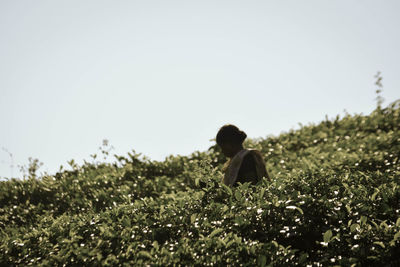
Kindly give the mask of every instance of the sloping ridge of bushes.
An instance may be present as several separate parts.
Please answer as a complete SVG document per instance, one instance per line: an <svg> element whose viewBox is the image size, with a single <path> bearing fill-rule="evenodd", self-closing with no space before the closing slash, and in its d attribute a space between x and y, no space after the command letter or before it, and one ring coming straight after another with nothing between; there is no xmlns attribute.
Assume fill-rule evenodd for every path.
<svg viewBox="0 0 400 267"><path fill-rule="evenodd" d="M124 266L167 266L172 265L195 266L307 266L400 266L400 100L384 108L378 108L369 115L346 115L303 126L298 130L291 130L276 137L248 140L245 145L260 150L264 155L272 181L263 180L256 186L244 184L232 189L221 184L221 167L225 160L215 145L205 152L196 152L189 156L171 156L162 161L151 161L133 152L125 156L115 156L115 163L86 163L80 167L71 163L72 169L37 178L33 176L23 180L11 179L0 183L0 265L96 266L101 265Z"/></svg>

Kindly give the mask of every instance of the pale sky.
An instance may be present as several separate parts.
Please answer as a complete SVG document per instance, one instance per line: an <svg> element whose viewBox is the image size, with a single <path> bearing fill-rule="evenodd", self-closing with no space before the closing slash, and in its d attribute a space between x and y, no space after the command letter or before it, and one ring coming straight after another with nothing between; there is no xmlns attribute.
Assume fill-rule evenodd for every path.
<svg viewBox="0 0 400 267"><path fill-rule="evenodd" d="M133 149L155 160L162 160L168 155L187 155L197 150L203 151L213 144L211 140L223 124L233 123L253 138L275 135L299 128L299 124L318 123L327 116L332 118L345 112L369 114L376 106L374 76L378 70L382 71L384 106L400 98L400 1L377 0L253 1L186 1L102 1L98 0L60 1L32 1L0 0L0 146L13 154L14 169L10 168L11 158L4 150L0 149L0 177L20 176L16 165L26 165L29 157L38 158L45 165L39 170L54 173L71 158L80 163L91 160L90 154L97 153L103 139L108 139L115 148L113 153L124 155Z"/></svg>

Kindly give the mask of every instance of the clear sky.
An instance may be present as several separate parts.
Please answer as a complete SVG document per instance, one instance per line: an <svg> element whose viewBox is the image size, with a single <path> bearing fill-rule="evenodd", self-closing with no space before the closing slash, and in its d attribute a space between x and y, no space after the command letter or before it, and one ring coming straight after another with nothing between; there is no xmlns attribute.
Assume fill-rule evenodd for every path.
<svg viewBox="0 0 400 267"><path fill-rule="evenodd" d="M97 153L103 139L108 139L115 148L113 153L124 155L133 149L155 160L162 160L169 154L187 155L197 150L203 151L213 144L210 140L224 123L234 123L250 137L264 137L299 128L299 124L317 123L327 117L332 118L345 112L369 114L375 107L375 75L378 70L382 72L384 105L400 98L400 0L332 0L221 1L215 0L183 1L118 1L85 0L51 1L36 0L32 1L0 0L0 146L13 154L14 169L10 168L12 158L4 150L0 150L0 177L19 176L16 165L26 165L29 157L37 158L45 164L40 170L52 173L72 158L80 164L84 159L91 161L90 154Z"/></svg>

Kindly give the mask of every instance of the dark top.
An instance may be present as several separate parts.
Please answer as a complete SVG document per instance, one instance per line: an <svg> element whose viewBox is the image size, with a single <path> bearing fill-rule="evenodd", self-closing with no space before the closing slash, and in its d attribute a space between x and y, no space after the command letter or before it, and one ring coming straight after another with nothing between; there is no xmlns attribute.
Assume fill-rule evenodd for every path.
<svg viewBox="0 0 400 267"><path fill-rule="evenodd" d="M256 168L256 164L254 159L253 157L249 152L244 158L240 167L237 178L234 185L239 185L236 183L240 182L242 183L249 182L255 184L258 182L258 178Z"/></svg>

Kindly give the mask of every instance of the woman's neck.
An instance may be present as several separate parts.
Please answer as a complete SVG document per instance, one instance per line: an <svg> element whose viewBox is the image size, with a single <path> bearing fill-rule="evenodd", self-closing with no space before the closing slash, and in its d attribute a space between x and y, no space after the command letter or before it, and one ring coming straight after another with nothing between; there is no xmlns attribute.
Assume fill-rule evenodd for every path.
<svg viewBox="0 0 400 267"><path fill-rule="evenodd" d="M236 147L235 148L234 153L232 157L230 158L232 158L239 152L244 149L243 145L241 145Z"/></svg>

